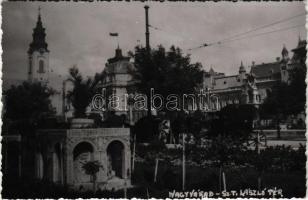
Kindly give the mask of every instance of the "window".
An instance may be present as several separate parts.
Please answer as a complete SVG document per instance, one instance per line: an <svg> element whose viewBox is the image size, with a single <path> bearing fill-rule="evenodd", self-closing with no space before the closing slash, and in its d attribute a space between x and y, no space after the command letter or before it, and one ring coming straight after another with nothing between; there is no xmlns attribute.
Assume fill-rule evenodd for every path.
<svg viewBox="0 0 308 200"><path fill-rule="evenodd" d="M38 73L45 73L44 66L44 62L45 61L41 60L39 62L39 68Z"/></svg>

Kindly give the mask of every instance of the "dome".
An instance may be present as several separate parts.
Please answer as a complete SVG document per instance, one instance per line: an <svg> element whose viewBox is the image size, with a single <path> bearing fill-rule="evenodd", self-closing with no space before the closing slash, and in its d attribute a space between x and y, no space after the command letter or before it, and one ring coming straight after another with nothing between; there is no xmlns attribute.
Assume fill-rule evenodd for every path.
<svg viewBox="0 0 308 200"><path fill-rule="evenodd" d="M109 74L127 74L133 72L131 71L135 71L135 68L133 64L129 61L131 59L128 57L124 57L122 54L122 50L118 47L115 51L115 56L112 58L108 59L108 63L106 65L106 72Z"/></svg>
<svg viewBox="0 0 308 200"><path fill-rule="evenodd" d="M106 72L109 74L127 74L133 72L131 71L135 71L135 69L134 65L130 62L126 60L118 61L113 63L107 64L106 68Z"/></svg>

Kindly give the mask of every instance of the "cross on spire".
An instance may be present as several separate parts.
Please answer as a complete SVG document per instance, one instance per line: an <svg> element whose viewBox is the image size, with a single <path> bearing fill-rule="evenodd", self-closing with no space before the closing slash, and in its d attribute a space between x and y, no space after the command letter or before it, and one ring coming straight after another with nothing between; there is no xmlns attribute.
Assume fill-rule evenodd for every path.
<svg viewBox="0 0 308 200"><path fill-rule="evenodd" d="M37 23L41 23L41 6L39 6L38 9L38 19Z"/></svg>
<svg viewBox="0 0 308 200"><path fill-rule="evenodd" d="M33 30L33 35L32 33L33 39L33 40L30 46L28 53L32 54L34 50L44 49L47 51L48 51L47 46L48 46L45 40L46 35L45 30L45 29L43 26L41 18L41 8L39 5L38 10L38 16L35 28Z"/></svg>
<svg viewBox="0 0 308 200"><path fill-rule="evenodd" d="M41 18L41 6L39 6L38 9L38 19L40 22Z"/></svg>

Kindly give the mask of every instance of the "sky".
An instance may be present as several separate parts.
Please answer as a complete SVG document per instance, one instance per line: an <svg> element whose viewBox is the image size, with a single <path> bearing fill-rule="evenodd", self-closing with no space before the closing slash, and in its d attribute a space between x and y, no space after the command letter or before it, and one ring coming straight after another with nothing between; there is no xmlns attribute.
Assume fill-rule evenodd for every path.
<svg viewBox="0 0 308 200"><path fill-rule="evenodd" d="M46 40L49 45L51 76L60 77L67 77L68 69L75 64L85 76L92 76L97 72L101 72L104 68L108 58L113 57L117 42L116 38L108 36L110 32L119 32L119 44L124 54L134 49L137 44L145 45L145 20L144 3L136 2L103 2L83 3L63 2L59 3L41 2L3 2L2 7L2 22L3 38L2 42L3 54L3 80L25 80L27 76L27 51L32 39L32 30L35 26L38 14L38 9L40 5L42 21L47 33ZM180 47L185 54L189 53L193 62L201 62L206 72L212 67L215 71L222 72L230 75L238 73L238 69L242 60L247 70L254 60L256 64L276 61L276 57L281 57L281 51L284 45L290 50L296 47L299 35L306 39L305 22L305 16L301 16L252 33L244 39L189 51L188 49L204 44L222 40L231 36L251 30L255 28L276 22L305 12L304 2L250 2L242 3L222 2L216 3L212 2L194 3L172 2L168 3L148 2L149 10L150 25L160 30L150 29L150 43L152 48L160 44L167 48L173 45ZM303 25L293 29L252 37L250 35L292 27L298 25Z"/></svg>

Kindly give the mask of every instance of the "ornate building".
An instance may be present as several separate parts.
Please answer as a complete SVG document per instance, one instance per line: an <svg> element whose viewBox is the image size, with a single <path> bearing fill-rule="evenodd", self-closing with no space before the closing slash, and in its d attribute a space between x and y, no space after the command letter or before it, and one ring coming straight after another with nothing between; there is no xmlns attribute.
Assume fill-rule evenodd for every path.
<svg viewBox="0 0 308 200"><path fill-rule="evenodd" d="M134 79L133 74L136 70L132 62L130 62L130 58L122 55L122 50L118 47L115 51L115 57L108 59L108 61L103 72L105 76L104 80L102 82L99 86L100 90L105 90L107 99L107 104L113 99L117 98L118 105L113 105L112 108L108 109L106 113L106 117L112 112L119 116L124 115L126 118L126 122L131 125L135 124L138 120L146 115L146 112L134 109L134 107L130 105L130 100L131 94L136 95L137 93L136 86L136 82Z"/></svg>
<svg viewBox="0 0 308 200"><path fill-rule="evenodd" d="M255 77L251 74L247 74L245 68L241 62L238 74L236 75L227 76L222 73L217 73L211 68L209 72L204 74L204 78L203 87L208 93L208 99L207 103L209 107L209 110L216 111L214 110L219 110L229 104L249 104L258 105L260 102L258 96L258 92L255 83Z"/></svg>
<svg viewBox="0 0 308 200"><path fill-rule="evenodd" d="M251 70L247 73L245 68L241 62L238 74L230 76L227 76L222 73L215 72L212 68L204 74L203 88L209 92L209 103L210 110L218 110L229 104L250 104L257 105L263 103L263 102L275 84L282 82L289 83L289 72L295 67L301 66L305 65L306 51L306 41L299 39L298 44L296 48L292 50L293 54L292 58L289 57L289 52L284 44L281 53L282 58L277 57L275 62L258 64L252 63Z"/></svg>

